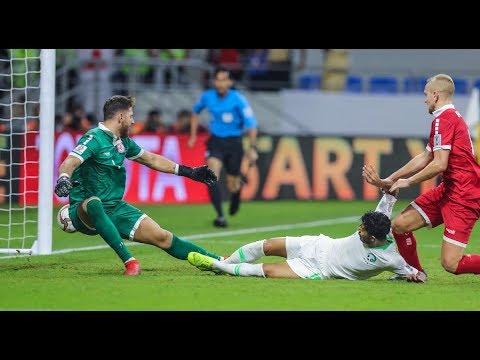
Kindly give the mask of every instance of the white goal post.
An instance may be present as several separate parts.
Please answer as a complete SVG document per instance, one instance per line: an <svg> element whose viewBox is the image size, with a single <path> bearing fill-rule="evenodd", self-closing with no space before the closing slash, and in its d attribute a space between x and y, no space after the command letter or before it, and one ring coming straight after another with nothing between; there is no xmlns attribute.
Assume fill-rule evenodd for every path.
<svg viewBox="0 0 480 360"><path fill-rule="evenodd" d="M0 61L0 254L23 254L44 255L52 253L53 176L55 124L55 87L56 49L4 49ZM38 156L31 155L38 152Z"/></svg>

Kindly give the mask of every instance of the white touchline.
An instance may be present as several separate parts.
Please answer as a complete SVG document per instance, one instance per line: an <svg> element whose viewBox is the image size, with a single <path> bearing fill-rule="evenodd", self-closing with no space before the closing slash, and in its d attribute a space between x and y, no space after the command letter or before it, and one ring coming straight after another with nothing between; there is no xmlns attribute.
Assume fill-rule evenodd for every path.
<svg viewBox="0 0 480 360"><path fill-rule="evenodd" d="M224 231L209 233L182 236L180 237L186 240L198 240L206 238L223 237L245 234L265 232L281 230L286 230L302 228L307 228L326 225L332 225L344 223L357 223L360 219L359 215L347 217L334 219L328 219L302 223L277 225L261 227L241 229L232 231ZM98 250L99 249L109 248L109 245L99 245L97 246L93 246L77 248L72 248L52 251L52 255L80 251ZM128 241L124 244L128 246L144 245L146 244ZM425 247L439 247L439 245L434 245L424 244ZM15 256L1 256L0 259L12 258ZM14 257L27 256L31 256L27 254L21 254Z"/></svg>

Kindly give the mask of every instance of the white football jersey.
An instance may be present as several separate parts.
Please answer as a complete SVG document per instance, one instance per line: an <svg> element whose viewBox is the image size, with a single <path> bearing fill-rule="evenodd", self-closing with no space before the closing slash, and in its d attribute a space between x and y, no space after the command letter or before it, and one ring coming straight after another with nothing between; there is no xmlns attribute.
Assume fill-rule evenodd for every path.
<svg viewBox="0 0 480 360"><path fill-rule="evenodd" d="M323 278L344 278L352 280L363 280L377 275L385 271L390 271L399 275L417 274L418 270L407 264L403 257L399 254L392 234L387 235L389 243L383 246L370 248L361 241L359 234L356 232L348 237L331 239L327 249L322 252L320 262L322 265ZM385 214L390 218L392 213L393 206L397 199L393 196L385 193L377 206L376 210Z"/></svg>

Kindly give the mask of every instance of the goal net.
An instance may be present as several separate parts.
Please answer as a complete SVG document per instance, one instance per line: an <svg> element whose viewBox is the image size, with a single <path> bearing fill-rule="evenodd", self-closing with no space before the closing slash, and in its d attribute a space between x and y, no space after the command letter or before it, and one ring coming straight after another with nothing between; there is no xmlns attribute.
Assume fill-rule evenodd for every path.
<svg viewBox="0 0 480 360"><path fill-rule="evenodd" d="M48 254L52 252L53 164L55 85L55 49L0 49L0 254Z"/></svg>

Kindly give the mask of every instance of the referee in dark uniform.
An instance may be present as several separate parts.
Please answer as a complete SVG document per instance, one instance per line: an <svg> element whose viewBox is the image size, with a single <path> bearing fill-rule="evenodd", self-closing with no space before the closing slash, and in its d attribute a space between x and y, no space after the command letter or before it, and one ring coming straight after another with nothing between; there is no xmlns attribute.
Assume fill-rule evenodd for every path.
<svg viewBox="0 0 480 360"><path fill-rule="evenodd" d="M232 88L233 82L227 68L219 67L214 70L213 88L203 92L198 100L193 106L193 115L191 121L191 130L188 146L195 145L199 116L202 110L207 109L210 115L210 121L209 126L210 136L207 142L206 161L207 166L214 171L219 179L224 165L226 174L226 186L230 194L230 200L229 215L237 214L240 205L241 177L240 167L244 153L242 138L245 132L249 134L250 146L246 154L251 165L255 163L258 157L256 145L257 137L257 120L245 96L237 90ZM210 200L215 209L217 216L212 224L217 227L224 227L228 226L222 207L222 196L218 182L209 187Z"/></svg>

